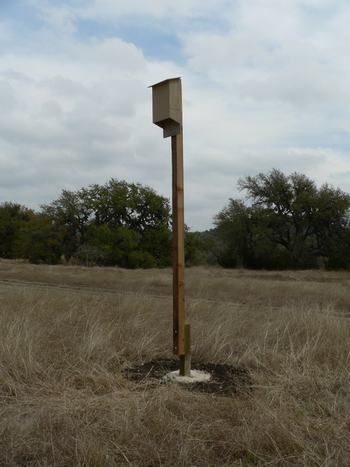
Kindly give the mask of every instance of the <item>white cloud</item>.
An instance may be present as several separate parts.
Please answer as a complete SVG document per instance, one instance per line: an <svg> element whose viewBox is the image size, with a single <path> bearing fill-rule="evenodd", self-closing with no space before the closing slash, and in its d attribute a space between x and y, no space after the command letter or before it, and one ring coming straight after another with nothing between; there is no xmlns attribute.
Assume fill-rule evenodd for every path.
<svg viewBox="0 0 350 467"><path fill-rule="evenodd" d="M49 201L59 194L61 188L74 188L91 183L105 183L111 176L156 185L153 175L157 172L153 168L165 157L159 153L162 142L159 133L151 124L150 91L147 87L160 73L166 76L177 68L160 63L153 66L145 60L141 51L132 44L116 39L83 44L72 39L67 46L64 54L56 57L34 53L29 55L7 54L2 56L0 68L0 102L4 111L0 117L0 200L11 199L31 205ZM165 172L168 168L165 163L158 176L159 191L164 191L164 186L159 181L167 178Z"/></svg>
<svg viewBox="0 0 350 467"><path fill-rule="evenodd" d="M308 174L320 183L329 180L350 192L350 183L342 174L350 173L349 121L350 95L349 33L350 6L344 1L281 0L155 1L151 2L106 0L56 5L40 0L31 0L47 23L25 52L15 43L2 52L0 64L0 104L3 111L0 118L0 200L10 199L33 205L50 201L64 188L75 188L92 183L103 183L111 177L122 178L148 184L170 196L170 140L162 140L162 131L151 124L151 96L147 86L168 77L183 75L184 99L186 189L186 221L191 227L201 228L210 227L212 218L231 196L237 195L236 182L239 177L276 167L289 172L296 170ZM158 20L181 40L187 61L179 65L172 61L146 58L142 50L129 41L116 37L97 39L92 30L89 38L79 36L79 19L85 18L116 22L121 16L146 21ZM218 33L216 28L190 28L198 15L209 25L225 18L227 29ZM0 39L6 29L0 22Z"/></svg>
<svg viewBox="0 0 350 467"><path fill-rule="evenodd" d="M214 13L218 14L220 11L224 12L224 8L226 4L231 3L224 0L220 0L203 2L202 0L178 0L175 2L172 0L154 0L150 1L138 0L131 0L127 1L121 0L92 0L81 7L75 9L76 15L80 17L101 18L110 20L126 16L138 15L136 16L146 15L161 19L166 18L171 19L186 18L194 16L203 16Z"/></svg>

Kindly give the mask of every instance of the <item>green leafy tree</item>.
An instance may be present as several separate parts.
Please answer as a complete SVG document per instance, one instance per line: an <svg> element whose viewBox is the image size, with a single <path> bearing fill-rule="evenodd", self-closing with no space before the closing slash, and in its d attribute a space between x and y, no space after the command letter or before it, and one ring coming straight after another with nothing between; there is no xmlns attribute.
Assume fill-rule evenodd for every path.
<svg viewBox="0 0 350 467"><path fill-rule="evenodd" d="M62 241L63 251L66 257L71 257L74 253L85 240L87 228L92 215L92 210L82 195L81 197L81 191L74 192L66 190L63 190L60 197L48 205L43 205L41 211L42 214L54 221L56 225L65 228L65 235Z"/></svg>
<svg viewBox="0 0 350 467"><path fill-rule="evenodd" d="M79 205L87 216L84 219L84 226L87 220L91 218L97 225L106 224L115 227L126 227L141 232L151 228L157 228L169 225L170 215L170 208L168 199L157 194L153 189L137 184L112 179L104 185L91 185L90 187L79 190L76 195L79 200Z"/></svg>
<svg viewBox="0 0 350 467"><path fill-rule="evenodd" d="M93 247L100 252L100 257L104 265L112 265L117 264L123 267L129 267L128 259L132 252L137 251L139 248L141 237L138 233L124 227L111 227L107 225L98 225L92 224L89 229L87 241L85 246Z"/></svg>
<svg viewBox="0 0 350 467"><path fill-rule="evenodd" d="M211 259L211 253L214 247L212 239L201 232L191 232L188 230L186 230L185 235L185 262L186 266L193 266L204 265L214 262Z"/></svg>
<svg viewBox="0 0 350 467"><path fill-rule="evenodd" d="M333 243L332 248L329 255L325 260L323 265L328 269L350 269L350 230L349 225L343 232L341 237L338 241Z"/></svg>
<svg viewBox="0 0 350 467"><path fill-rule="evenodd" d="M56 225L51 219L44 215L33 213L30 218L24 223L22 225L18 233L15 244L16 256L27 259L33 263L47 263L54 264L58 263L62 254L62 242L65 236L64 228Z"/></svg>
<svg viewBox="0 0 350 467"><path fill-rule="evenodd" d="M324 185L318 190L314 182L304 175L295 173L288 176L277 170L273 170L268 175L260 174L255 177L247 177L239 183L240 188L247 191L254 207L261 207L261 213L268 237L272 242L285 248L289 253L292 263L296 266L309 266L315 257L328 255L330 251L332 242L336 241L345 226L347 212L350 206L350 200L349 195L337 189Z"/></svg>
<svg viewBox="0 0 350 467"><path fill-rule="evenodd" d="M253 225L251 221L252 213L252 209L248 207L240 200L230 199L228 205L216 216L215 221L218 229L218 233L223 241L223 246L218 253L218 259L220 264L229 267L240 267L249 265L249 256L252 251L252 231Z"/></svg>
<svg viewBox="0 0 350 467"><path fill-rule="evenodd" d="M350 196L338 189L325 185L318 189L313 181L301 174L295 173L287 176L278 170L273 170L267 174L261 173L254 177L247 177L239 181L239 188L247 192L250 205L246 206L242 201L230 201L229 205L220 212L216 218L218 229L226 245L226 254L230 255L237 259L241 256L245 265L252 267L316 267L319 257L328 257L334 249L334 245L340 241L347 226ZM231 266L234 262L229 258L228 262Z"/></svg>
<svg viewBox="0 0 350 467"><path fill-rule="evenodd" d="M92 261L101 264L117 264L124 267L142 267L165 266L170 262L171 241L169 228L170 220L170 208L168 199L159 195L151 188L136 184L111 179L108 183L101 185L92 185L74 192L64 191L58 199L49 205L43 206L42 211L59 225L66 227L66 234L63 244L64 254L69 257L73 255L87 262Z"/></svg>
<svg viewBox="0 0 350 467"><path fill-rule="evenodd" d="M25 222L32 218L33 212L25 207L15 203L4 203L0 205L0 257L5 258L16 258L16 243L19 232Z"/></svg>

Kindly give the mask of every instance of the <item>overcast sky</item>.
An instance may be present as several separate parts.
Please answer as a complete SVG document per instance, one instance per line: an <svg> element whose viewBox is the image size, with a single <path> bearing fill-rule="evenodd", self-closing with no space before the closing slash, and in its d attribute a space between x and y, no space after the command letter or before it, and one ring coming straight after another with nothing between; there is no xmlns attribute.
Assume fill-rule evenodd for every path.
<svg viewBox="0 0 350 467"><path fill-rule="evenodd" d="M230 197L242 196L236 189L238 178L278 168L287 173L297 171L308 174L320 184L326 181L350 192L350 0L17 0L0 0L0 201L17 201L33 208L55 199L62 189L75 189L94 183L104 183L112 177L149 185L162 194L170 196L171 179L170 140L162 138L162 130L151 123L151 92L146 86L170 77L183 77L185 162L186 222L193 230L210 228L215 214L225 205Z"/></svg>

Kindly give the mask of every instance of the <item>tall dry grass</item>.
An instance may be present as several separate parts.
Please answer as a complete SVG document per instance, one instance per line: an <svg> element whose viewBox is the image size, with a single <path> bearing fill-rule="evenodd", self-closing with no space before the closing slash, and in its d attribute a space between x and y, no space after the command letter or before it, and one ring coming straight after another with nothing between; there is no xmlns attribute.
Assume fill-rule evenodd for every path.
<svg viewBox="0 0 350 467"><path fill-rule="evenodd" d="M171 358L171 272L167 270L138 271L38 266L2 261L0 265L0 280L25 281L0 284L0 466L108 466L119 465L152 466L310 465L348 466L350 462L350 345L349 293L350 273L304 272L271 273L197 268L187 272L187 305L193 326L193 360L228 363L248 367L253 379L254 389L251 393L225 397L192 393L173 385L150 387L133 383L122 377L125 366L156 358ZM48 288L27 285L31 280L52 285ZM73 290L52 287L61 284L76 286ZM110 293L98 293L99 288L110 289Z"/></svg>

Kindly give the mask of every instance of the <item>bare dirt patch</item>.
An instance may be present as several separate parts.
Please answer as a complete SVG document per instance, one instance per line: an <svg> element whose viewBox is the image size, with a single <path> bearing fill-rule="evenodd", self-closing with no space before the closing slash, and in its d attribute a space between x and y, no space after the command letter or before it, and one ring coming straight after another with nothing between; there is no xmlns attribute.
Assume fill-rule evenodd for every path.
<svg viewBox="0 0 350 467"><path fill-rule="evenodd" d="M247 369L243 367L229 365L227 364L213 363L193 362L192 368L208 373L212 376L208 382L202 382L186 384L182 383L181 385L188 390L195 392L223 395L229 395L247 392L252 390L252 380ZM153 360L127 368L124 372L125 377L130 380L138 383L150 385L157 385L161 384L165 385L174 384L164 380L164 377L169 373L178 369L179 365L178 360L168 359L161 359L159 360Z"/></svg>

